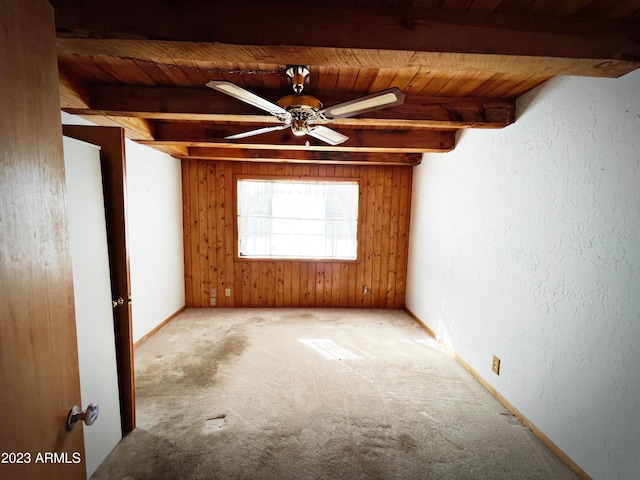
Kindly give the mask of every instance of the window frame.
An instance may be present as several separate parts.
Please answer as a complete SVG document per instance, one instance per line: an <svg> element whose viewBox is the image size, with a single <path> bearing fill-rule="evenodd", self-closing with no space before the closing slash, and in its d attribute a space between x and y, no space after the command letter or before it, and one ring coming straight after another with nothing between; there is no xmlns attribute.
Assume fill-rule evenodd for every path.
<svg viewBox="0 0 640 480"><path fill-rule="evenodd" d="M333 263L350 264L361 263L364 251L362 226L363 222L362 214L363 210L363 179L359 177L344 176L326 177L291 175L286 176L278 175L267 175L233 174L233 240L234 244L233 248L234 260L238 262L275 262L314 263ZM299 181L334 182L338 183L343 182L350 182L357 183L358 187L358 217L356 227L356 259L343 259L324 257L315 258L293 257L248 257L239 255L238 232L238 182L241 180L253 180L276 181Z"/></svg>

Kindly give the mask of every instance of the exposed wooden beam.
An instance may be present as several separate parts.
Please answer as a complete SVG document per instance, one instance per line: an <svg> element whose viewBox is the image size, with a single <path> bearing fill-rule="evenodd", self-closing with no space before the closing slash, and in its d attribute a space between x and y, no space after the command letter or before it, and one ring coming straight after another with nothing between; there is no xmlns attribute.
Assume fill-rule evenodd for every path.
<svg viewBox="0 0 640 480"><path fill-rule="evenodd" d="M152 119L212 121L226 123L265 124L278 123L274 117L235 99L206 88L142 87L95 85L90 88L89 108L64 108L69 113L85 115L122 116ZM408 96L403 105L368 113L360 117L334 120L333 126L399 127L407 129L430 128L501 128L515 121L515 99L496 99L461 97L426 97ZM312 93L327 105L332 105L354 98L354 94L344 95L321 91ZM283 95L283 91L253 91L262 97L275 101Z"/></svg>
<svg viewBox="0 0 640 480"><path fill-rule="evenodd" d="M63 69L59 68L58 72L59 80L59 92L61 109L69 113L75 114L87 119L101 126L117 126L125 128L126 137L135 140L153 140L153 132L152 123L145 118L134 115L112 115L105 113L98 115L93 114L89 108L91 100L90 86L83 81L69 74Z"/></svg>
<svg viewBox="0 0 640 480"><path fill-rule="evenodd" d="M172 156L176 158L186 158L189 156L188 151L188 147L180 145L172 145L158 144L148 143L147 146Z"/></svg>
<svg viewBox="0 0 640 480"><path fill-rule="evenodd" d="M213 47L224 45L252 46L253 61L268 57L268 63L314 63L291 58L281 62L283 50L276 49L279 59L273 57L273 46L292 47L303 55L316 48L369 50L393 52L422 52L446 54L485 55L571 59L591 59L594 71L609 72L636 68L640 59L640 44L637 24L577 18L552 18L393 6L387 7L318 5L296 2L244 2L240 3L195 1L181 3L178 8L171 2L155 0L143 4L122 0L52 0L56 10L56 24L59 35L84 36L88 34L116 38L142 38L209 43ZM242 61L236 56L232 62Z"/></svg>
<svg viewBox="0 0 640 480"><path fill-rule="evenodd" d="M225 137L246 131L245 127L230 126L201 122L155 122L155 140L149 143L159 143L173 145L198 146L213 146L225 148L246 148L298 150L303 149L322 151L362 151L400 153L443 152L453 150L455 143L455 132L447 130L408 130L340 129L340 133L346 135L350 138L341 145L331 146L309 136L296 137L287 129L249 137L236 141L225 140ZM142 140L138 143L148 143Z"/></svg>
<svg viewBox="0 0 640 480"><path fill-rule="evenodd" d="M89 87L84 81L67 74L64 70L59 67L58 70L59 79L60 101L61 108L89 109L90 99Z"/></svg>
<svg viewBox="0 0 640 480"><path fill-rule="evenodd" d="M87 32L144 38L246 45L283 45L416 51L473 53L578 58L604 58L638 60L640 55L636 29L628 23L576 18L550 18L415 7L358 5L316 5L297 2L234 2L196 1L184 2L177 8L169 2L158 0L139 3L122 0L51 0L55 7L57 29L66 32Z"/></svg>
<svg viewBox="0 0 640 480"><path fill-rule="evenodd" d="M252 63L285 65L296 64L332 67L379 68L427 68L435 70L500 73L514 73L528 75L542 75L550 77L558 75L571 75L601 77L618 77L639 67L638 61L603 58L570 58L546 56L436 52L405 50L401 51L357 48L347 49L320 47L304 47L289 45L245 45L147 40L111 39L57 38L58 53L65 55L75 54L97 56L101 55L156 64L171 68L193 65L193 61L201 62Z"/></svg>
<svg viewBox="0 0 640 480"><path fill-rule="evenodd" d="M100 126L116 126L124 128L126 137L132 140L153 140L153 129L150 120L131 117L117 116L106 116L87 115L80 112L78 115Z"/></svg>
<svg viewBox="0 0 640 480"><path fill-rule="evenodd" d="M120 116L116 117L109 117L110 119L123 126L127 134L127 137L133 140L152 140L154 137L152 124L149 120L141 118Z"/></svg>
<svg viewBox="0 0 640 480"><path fill-rule="evenodd" d="M83 113L83 110L73 110L67 113L73 113L99 126L114 126L124 128L126 137L132 140L153 140L152 125L150 121L145 119L117 116L95 115L88 115ZM69 109L62 109L66 111Z"/></svg>
<svg viewBox="0 0 640 480"><path fill-rule="evenodd" d="M325 151L318 151L302 149L296 150L258 149L201 147L190 147L186 156L180 158L189 158L213 160L248 161L299 163L319 163L385 165L418 165L422 159L422 153L391 153L357 152Z"/></svg>

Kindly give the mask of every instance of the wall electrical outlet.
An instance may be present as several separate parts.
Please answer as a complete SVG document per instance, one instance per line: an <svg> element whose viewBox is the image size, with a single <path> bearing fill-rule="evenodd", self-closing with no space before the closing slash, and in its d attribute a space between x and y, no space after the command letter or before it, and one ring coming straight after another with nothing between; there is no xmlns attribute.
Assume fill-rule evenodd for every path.
<svg viewBox="0 0 640 480"><path fill-rule="evenodd" d="M493 358L492 362L492 366L491 368L493 372L497 375L501 374L500 373L500 359L494 355Z"/></svg>
<svg viewBox="0 0 640 480"><path fill-rule="evenodd" d="M225 295L226 297L230 297L231 295L231 290L230 288L226 288L225 291Z"/></svg>

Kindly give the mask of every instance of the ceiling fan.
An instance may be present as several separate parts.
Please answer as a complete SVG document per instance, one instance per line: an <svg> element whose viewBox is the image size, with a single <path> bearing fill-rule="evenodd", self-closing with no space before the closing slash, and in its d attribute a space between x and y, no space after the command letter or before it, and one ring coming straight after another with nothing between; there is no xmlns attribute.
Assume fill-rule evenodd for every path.
<svg viewBox="0 0 640 480"><path fill-rule="evenodd" d="M275 103L265 99L229 81L210 80L206 85L211 88L268 112L281 121L281 125L265 127L225 137L230 140L238 139L284 129L290 127L294 135L299 136L308 135L332 145L338 145L346 141L348 137L323 125L337 118L345 118L380 109L402 104L405 98L404 92L395 87L373 93L325 108L321 102L311 95L302 93L309 80L309 69L305 66L294 65L286 67L285 72L293 93L283 97Z"/></svg>

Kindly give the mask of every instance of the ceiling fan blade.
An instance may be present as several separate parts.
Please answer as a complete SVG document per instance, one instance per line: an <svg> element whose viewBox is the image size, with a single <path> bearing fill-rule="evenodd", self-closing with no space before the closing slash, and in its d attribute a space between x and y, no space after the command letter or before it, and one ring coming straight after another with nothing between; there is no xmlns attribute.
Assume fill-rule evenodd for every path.
<svg viewBox="0 0 640 480"><path fill-rule="evenodd" d="M329 128L322 126L319 126L308 129L307 134L317 139L332 145L338 145L346 141L349 137Z"/></svg>
<svg viewBox="0 0 640 480"><path fill-rule="evenodd" d="M319 114L328 119L341 118L349 117L372 111L397 105L404 103L405 95L400 89L395 87L377 92L345 102L321 110Z"/></svg>
<svg viewBox="0 0 640 480"><path fill-rule="evenodd" d="M251 136L257 135L270 132L284 129L288 127L288 125L284 124L275 126L265 127L249 131L225 137L225 138L230 140L244 138Z"/></svg>
<svg viewBox="0 0 640 480"><path fill-rule="evenodd" d="M249 91L244 89L233 83L226 81L210 80L205 86L226 94L244 102L266 111L276 116L281 115L289 115L285 109Z"/></svg>

